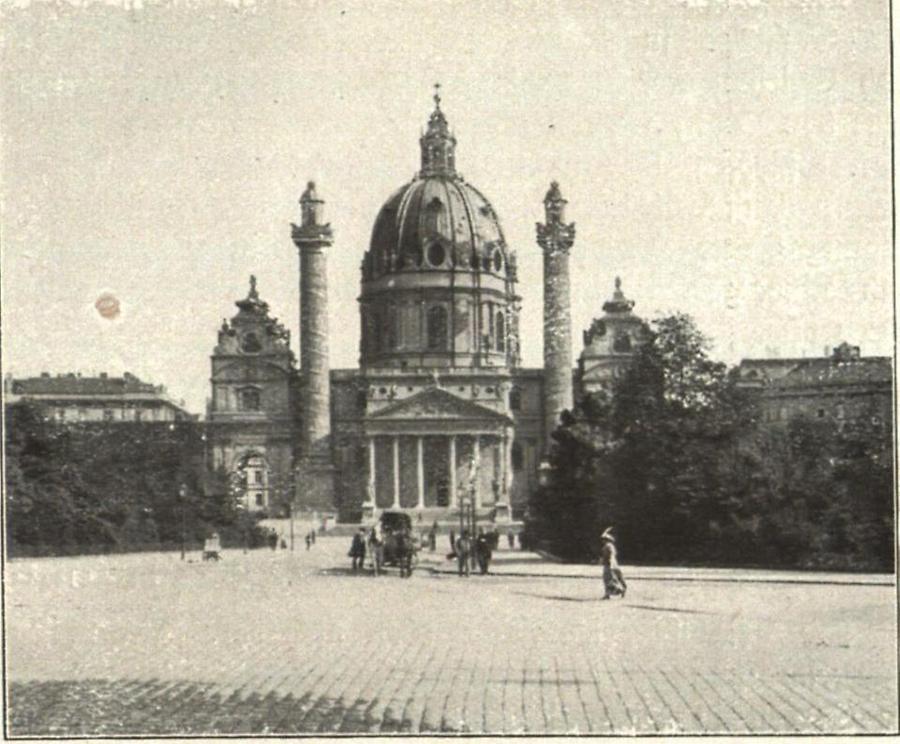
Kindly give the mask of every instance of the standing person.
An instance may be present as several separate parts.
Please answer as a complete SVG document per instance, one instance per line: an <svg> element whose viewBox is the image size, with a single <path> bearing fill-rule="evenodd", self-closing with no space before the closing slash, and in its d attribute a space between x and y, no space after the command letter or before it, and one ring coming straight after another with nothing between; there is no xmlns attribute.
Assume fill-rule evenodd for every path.
<svg viewBox="0 0 900 744"><path fill-rule="evenodd" d="M315 528L313 528L310 533L311 539L312 544L315 544L316 540L316 532L317 532Z"/></svg>
<svg viewBox="0 0 900 744"><path fill-rule="evenodd" d="M438 529L438 525L436 521L432 525L429 534L429 548L430 552L435 552L436 548L436 541Z"/></svg>
<svg viewBox="0 0 900 744"><path fill-rule="evenodd" d="M449 532L449 539L451 550L451 554L454 555L456 554L456 540L455 533L452 528Z"/></svg>
<svg viewBox="0 0 900 744"><path fill-rule="evenodd" d="M311 540L310 533L307 533L305 537L306 551L310 550L311 544Z"/></svg>
<svg viewBox="0 0 900 744"><path fill-rule="evenodd" d="M491 541L488 535L485 533L483 528L479 528L475 544L476 557L481 574L484 575L488 574L489 565L492 555Z"/></svg>
<svg viewBox="0 0 900 744"><path fill-rule="evenodd" d="M380 521L376 523L370 530L368 541L368 547L370 556L372 563L374 576L378 576L381 570L383 559L383 535Z"/></svg>
<svg viewBox="0 0 900 744"><path fill-rule="evenodd" d="M366 552L365 543L365 529L361 526L358 531L354 534L349 555L352 559L352 570L355 572L363 567Z"/></svg>
<svg viewBox="0 0 900 744"><path fill-rule="evenodd" d="M458 565L458 572L459 576L465 575L467 578L470 574L469 558L471 547L471 542L465 529L456 541L455 549Z"/></svg>
<svg viewBox="0 0 900 744"><path fill-rule="evenodd" d="M617 560L617 552L611 526L605 530L601 536L602 545L601 552L601 562L603 566L603 577L605 593L602 599L609 599L613 596L620 596L625 597L627 585Z"/></svg>

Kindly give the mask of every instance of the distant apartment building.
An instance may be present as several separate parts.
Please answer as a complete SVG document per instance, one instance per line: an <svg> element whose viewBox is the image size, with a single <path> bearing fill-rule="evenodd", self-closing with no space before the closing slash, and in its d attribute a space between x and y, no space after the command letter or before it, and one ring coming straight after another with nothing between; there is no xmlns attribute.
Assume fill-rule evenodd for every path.
<svg viewBox="0 0 900 744"><path fill-rule="evenodd" d="M168 396L164 387L144 382L127 372L121 377L111 377L104 373L94 377L73 373L52 375L43 372L39 377L15 378L8 376L3 380L6 404L26 400L39 404L49 419L61 424L99 422L168 422L192 420L197 418L185 409L182 402L177 402Z"/></svg>
<svg viewBox="0 0 900 744"><path fill-rule="evenodd" d="M875 433L890 427L892 420L892 366L890 357L865 357L860 354L860 347L844 343L833 349L831 354L824 357L743 359L739 367L740 385L746 389L759 390L764 423L776 424L802 416L836 421L840 429L853 429Z"/></svg>

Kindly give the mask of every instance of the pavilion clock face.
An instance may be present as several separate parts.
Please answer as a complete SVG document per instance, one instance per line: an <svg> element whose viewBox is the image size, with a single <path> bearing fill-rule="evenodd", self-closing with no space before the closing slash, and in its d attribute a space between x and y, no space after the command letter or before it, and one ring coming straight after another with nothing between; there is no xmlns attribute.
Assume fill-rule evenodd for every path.
<svg viewBox="0 0 900 744"><path fill-rule="evenodd" d="M244 334L241 338L240 346L242 351L245 353L258 353L261 349L261 345L257 335L253 332L249 332Z"/></svg>

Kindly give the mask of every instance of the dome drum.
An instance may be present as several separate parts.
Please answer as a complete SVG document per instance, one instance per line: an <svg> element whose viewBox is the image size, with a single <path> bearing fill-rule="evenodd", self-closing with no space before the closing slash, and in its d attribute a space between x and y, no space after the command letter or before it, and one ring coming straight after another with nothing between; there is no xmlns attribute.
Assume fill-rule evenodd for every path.
<svg viewBox="0 0 900 744"><path fill-rule="evenodd" d="M418 366L461 367L480 366L509 367L511 348L509 306L500 294L480 295L444 289L425 292L385 293L377 297L361 299L362 323L361 355L364 365L394 367Z"/></svg>

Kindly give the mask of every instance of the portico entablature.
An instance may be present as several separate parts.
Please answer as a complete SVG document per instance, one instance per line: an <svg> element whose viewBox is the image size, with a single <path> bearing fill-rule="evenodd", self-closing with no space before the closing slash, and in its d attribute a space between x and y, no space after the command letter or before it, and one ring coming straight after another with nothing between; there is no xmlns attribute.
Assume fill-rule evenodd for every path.
<svg viewBox="0 0 900 744"><path fill-rule="evenodd" d="M469 400L465 400L437 386L433 386L408 398L386 406L367 415L363 422L366 433L393 433L408 432L445 434L450 432L471 433L493 433L513 425L513 420L507 415Z"/></svg>

